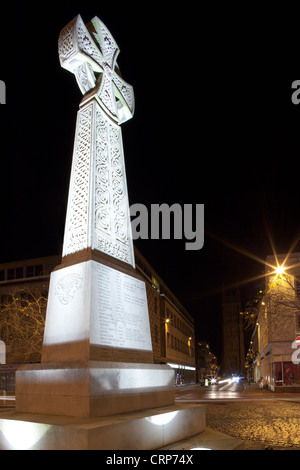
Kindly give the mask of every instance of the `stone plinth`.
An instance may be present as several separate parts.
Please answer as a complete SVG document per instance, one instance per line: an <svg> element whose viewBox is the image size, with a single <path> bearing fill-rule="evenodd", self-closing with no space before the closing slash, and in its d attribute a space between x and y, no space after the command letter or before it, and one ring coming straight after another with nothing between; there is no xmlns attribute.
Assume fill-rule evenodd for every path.
<svg viewBox="0 0 300 470"><path fill-rule="evenodd" d="M105 418L80 418L34 414L27 414L10 411L1 413L0 424L0 450L12 449L25 450L145 450L158 449L169 444L192 436L204 431L206 423L204 405L176 405L122 414Z"/></svg>
<svg viewBox="0 0 300 470"><path fill-rule="evenodd" d="M91 360L121 362L146 363L153 363L153 357L147 299L145 283L133 267L120 262L115 262L109 257L96 251L87 251L79 258L71 259L70 264L64 263L56 268L51 275L41 362L46 363L87 361Z"/></svg>
<svg viewBox="0 0 300 470"><path fill-rule="evenodd" d="M42 363L37 365L31 364L21 367L16 373L16 403L17 411L24 412L86 417L113 415L148 408L166 406L174 403L174 372L169 366L153 364L153 355L145 284L133 267L120 262L111 261L110 257L94 252L87 251L58 267L51 275L50 287L42 354Z"/></svg>
<svg viewBox="0 0 300 470"><path fill-rule="evenodd" d="M174 373L167 365L101 362L97 361L85 362L29 365L21 367L16 374L16 411L83 417L106 416L149 408L166 406L174 403Z"/></svg>

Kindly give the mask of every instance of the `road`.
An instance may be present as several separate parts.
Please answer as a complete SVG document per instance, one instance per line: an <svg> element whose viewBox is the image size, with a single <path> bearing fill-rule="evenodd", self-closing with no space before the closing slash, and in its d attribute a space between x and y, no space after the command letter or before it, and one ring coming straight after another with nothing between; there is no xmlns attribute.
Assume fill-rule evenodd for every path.
<svg viewBox="0 0 300 470"><path fill-rule="evenodd" d="M258 385L253 383L249 386L247 382L234 383L230 382L220 384L207 386L208 387L193 384L191 385L183 385L175 387L175 396L177 402L203 403L218 402L231 402L267 400L274 401L282 400L287 401L291 400L300 402L300 393L275 393L267 389L261 389Z"/></svg>
<svg viewBox="0 0 300 470"><path fill-rule="evenodd" d="M226 383L214 385L207 386L187 385L180 386L176 388L175 392L176 400L180 400L182 402L208 402L212 400L215 401L238 400L243 399L245 395L244 389L242 385L237 383L230 383L226 382Z"/></svg>
<svg viewBox="0 0 300 470"><path fill-rule="evenodd" d="M206 423L208 427L239 439L243 442L241 449L262 450L269 446L276 450L300 450L300 393L275 393L266 389L260 389L256 384L246 385L230 383L203 387L196 385L186 385L176 387L175 396L176 403L193 403L206 404Z"/></svg>

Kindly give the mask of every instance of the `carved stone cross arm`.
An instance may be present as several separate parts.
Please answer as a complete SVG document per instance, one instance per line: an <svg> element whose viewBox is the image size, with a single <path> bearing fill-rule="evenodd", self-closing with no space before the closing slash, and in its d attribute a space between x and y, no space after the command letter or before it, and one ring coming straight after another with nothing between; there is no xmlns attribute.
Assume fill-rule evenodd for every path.
<svg viewBox="0 0 300 470"><path fill-rule="evenodd" d="M89 98L95 96L102 108L111 119L120 124L126 121L132 117L134 112L134 95L132 86L125 82L118 74L116 70L117 65L116 60L119 53L119 48L112 35L101 21L95 16L86 27L80 15L78 15L63 29L59 37L59 53L60 63L62 67L74 73L81 92Z"/></svg>

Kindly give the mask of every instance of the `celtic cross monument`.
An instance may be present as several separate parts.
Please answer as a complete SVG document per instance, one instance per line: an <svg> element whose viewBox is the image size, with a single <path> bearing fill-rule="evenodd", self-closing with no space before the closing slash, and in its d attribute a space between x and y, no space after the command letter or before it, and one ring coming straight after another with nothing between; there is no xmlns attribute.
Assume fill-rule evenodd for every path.
<svg viewBox="0 0 300 470"><path fill-rule="evenodd" d="M133 88L121 78L116 61L119 51L113 36L97 17L86 25L78 14L62 31L59 37L59 56L62 67L73 73L83 95L77 117L63 248L62 263L51 272L41 363L23 365L16 371L16 411L2 411L0 419L0 449L77 450L128 450L157 449L205 431L205 405L174 404L174 372L167 364L153 364L153 357L145 282L135 268L123 150L120 125L132 117L134 110Z"/></svg>
<svg viewBox="0 0 300 470"><path fill-rule="evenodd" d="M83 97L78 110L64 238L62 263L51 274L41 365L24 366L17 373L16 400L17 411L33 412L75 416L101 416L147 408L163 406L173 403L173 372L168 366L153 364L153 357L145 283L135 268L121 130L120 125L132 117L134 110L134 89L121 78L116 61L119 49L113 37L103 23L96 16L87 26L79 15L61 31L59 38L59 55L61 66L74 74Z"/></svg>
<svg viewBox="0 0 300 470"><path fill-rule="evenodd" d="M131 118L134 111L134 98L133 89L118 75L116 61L119 51L117 44L105 26L98 18L94 18L87 28L79 15L75 20L65 27L59 36L59 54L61 66L74 73L79 87L84 96L78 114L72 170L63 251L63 257L87 248L96 249L134 266L134 258L131 231L122 140L120 124Z"/></svg>

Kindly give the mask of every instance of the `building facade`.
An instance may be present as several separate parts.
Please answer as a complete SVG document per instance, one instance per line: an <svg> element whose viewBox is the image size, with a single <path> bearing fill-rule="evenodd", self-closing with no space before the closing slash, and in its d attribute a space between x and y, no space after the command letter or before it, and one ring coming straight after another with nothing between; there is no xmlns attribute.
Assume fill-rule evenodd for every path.
<svg viewBox="0 0 300 470"><path fill-rule="evenodd" d="M223 328L223 356L222 371L224 375L238 374L236 375L243 373L245 360L244 338L243 323L243 316L241 313L241 307L240 294L238 289L225 290L225 288L222 293L222 306Z"/></svg>
<svg viewBox="0 0 300 470"><path fill-rule="evenodd" d="M216 356L210 351L210 345L206 341L202 340L196 342L196 360L197 382L203 384L205 381L205 376L212 376L217 377L219 370L219 368Z"/></svg>
<svg viewBox="0 0 300 470"><path fill-rule="evenodd" d="M300 334L300 252L287 255L268 256L266 260L266 279L265 294L259 305L256 326L252 336L253 349L258 349L254 363L254 378L261 381L273 391L279 391L283 389L291 391L300 391L300 349L297 355L297 338Z"/></svg>
<svg viewBox="0 0 300 470"><path fill-rule="evenodd" d="M176 384L195 382L196 367L195 369L195 340L194 321L192 317L140 252L135 247L135 254L136 268L142 275L146 284L147 295L154 360L157 363L168 363L174 370L174 375Z"/></svg>
<svg viewBox="0 0 300 470"><path fill-rule="evenodd" d="M27 362L39 362L41 358L42 343L50 277L52 270L61 263L61 256L51 256L49 257L0 264L0 340L5 346L5 361L6 365L1 367L11 373L11 365ZM136 268L143 278L146 285L154 363L168 363L174 370L174 380L178 383L194 382L195 378L195 343L194 320L140 252L135 248Z"/></svg>

